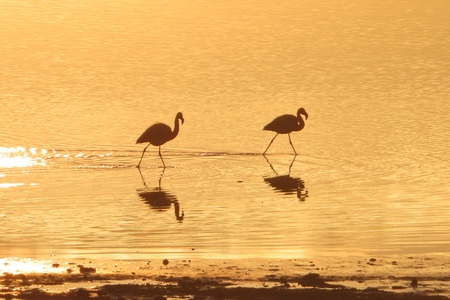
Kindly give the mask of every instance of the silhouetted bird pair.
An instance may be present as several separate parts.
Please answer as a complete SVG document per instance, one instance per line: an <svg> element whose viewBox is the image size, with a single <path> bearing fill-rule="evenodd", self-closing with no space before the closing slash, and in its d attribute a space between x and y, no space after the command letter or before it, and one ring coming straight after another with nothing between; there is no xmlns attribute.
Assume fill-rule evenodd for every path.
<svg viewBox="0 0 450 300"><path fill-rule="evenodd" d="M184 119L182 113L178 112L175 118L173 132L168 125L161 123L157 123L151 126L137 139L136 143L143 143L147 142L149 143L144 149L142 153L141 158L137 167L139 168L145 152L150 144L159 147L159 155L165 169L165 164L161 154L161 145L173 139L178 135L179 129L179 120L184 124ZM299 108L296 116L287 114L278 117L264 127L263 130L268 130L276 132L275 136L271 141L263 153L263 155L265 154L275 139L279 134L288 134L290 144L294 151L295 155L298 155L291 141L290 134L293 131L299 131L303 129L306 124L300 115L305 115L305 120L308 119L308 115L304 108Z"/></svg>

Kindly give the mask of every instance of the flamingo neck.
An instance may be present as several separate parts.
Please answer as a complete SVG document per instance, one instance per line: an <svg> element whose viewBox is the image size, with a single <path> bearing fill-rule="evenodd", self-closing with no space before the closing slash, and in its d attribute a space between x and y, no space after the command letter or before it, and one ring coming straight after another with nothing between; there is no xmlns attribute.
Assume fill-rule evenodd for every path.
<svg viewBox="0 0 450 300"><path fill-rule="evenodd" d="M305 123L300 113L299 114L298 112L297 117L299 124L299 130L303 129L303 128L305 125Z"/></svg>
<svg viewBox="0 0 450 300"><path fill-rule="evenodd" d="M179 129L179 119L177 116L174 121L174 128L172 132L172 139L174 138L178 135Z"/></svg>

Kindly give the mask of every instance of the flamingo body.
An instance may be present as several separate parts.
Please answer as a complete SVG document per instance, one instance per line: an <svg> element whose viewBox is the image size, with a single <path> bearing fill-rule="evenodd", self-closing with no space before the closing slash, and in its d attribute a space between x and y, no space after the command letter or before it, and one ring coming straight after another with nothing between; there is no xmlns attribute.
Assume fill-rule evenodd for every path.
<svg viewBox="0 0 450 300"><path fill-rule="evenodd" d="M165 168L165 164L161 154L161 146L167 142L173 139L178 135L179 129L179 119L183 125L184 119L182 113L178 112L175 118L174 125L174 129L173 132L168 125L161 123L156 123L151 126L145 130L143 134L137 139L136 143L149 143L144 149L142 153L141 158L137 167L139 168L143 157L145 152L149 145L159 146L159 155Z"/></svg>
<svg viewBox="0 0 450 300"><path fill-rule="evenodd" d="M299 131L303 129L305 125L305 121L303 119L301 115L305 115L305 120L308 119L308 114L304 108L299 108L297 111L297 116L286 114L277 117L265 126L262 130L267 130L276 132L275 137L271 141L266 149L263 154L265 154L276 137L280 134L288 134L289 141L293 149L295 154L297 154L295 149L291 141L290 137L290 133L294 131Z"/></svg>
<svg viewBox="0 0 450 300"><path fill-rule="evenodd" d="M154 146L160 146L164 144L175 137L172 132L171 127L163 123L156 123L146 129L144 133L137 139L136 143L143 143L147 142Z"/></svg>
<svg viewBox="0 0 450 300"><path fill-rule="evenodd" d="M264 127L263 130L267 130L276 132L279 134L287 134L293 131L299 131L304 128L304 123L303 121L300 125L298 118L293 115L287 114L278 117Z"/></svg>

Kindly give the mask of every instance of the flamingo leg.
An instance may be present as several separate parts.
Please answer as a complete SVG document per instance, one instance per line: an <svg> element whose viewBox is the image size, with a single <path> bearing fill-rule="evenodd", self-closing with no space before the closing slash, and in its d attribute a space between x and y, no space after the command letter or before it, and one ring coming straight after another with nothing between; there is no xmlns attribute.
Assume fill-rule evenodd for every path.
<svg viewBox="0 0 450 300"><path fill-rule="evenodd" d="M137 166L137 168L140 168L140 165L143 158L144 154L146 150L150 145L150 142L144 149L141 156L140 160Z"/></svg>
<svg viewBox="0 0 450 300"><path fill-rule="evenodd" d="M297 155L297 153L292 143L289 132L288 135L290 144L294 151L295 155Z"/></svg>
<svg viewBox="0 0 450 300"><path fill-rule="evenodd" d="M270 142L269 144L263 153L263 156L265 154L275 139L278 135L278 132Z"/></svg>
<svg viewBox="0 0 450 300"><path fill-rule="evenodd" d="M163 164L164 170L166 167L164 161L161 154L161 146L159 146L159 155Z"/></svg>

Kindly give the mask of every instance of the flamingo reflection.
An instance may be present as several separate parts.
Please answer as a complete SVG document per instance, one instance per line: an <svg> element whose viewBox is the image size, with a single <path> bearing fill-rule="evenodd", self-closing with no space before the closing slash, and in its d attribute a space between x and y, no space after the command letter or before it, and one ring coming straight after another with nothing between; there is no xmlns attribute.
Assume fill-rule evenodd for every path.
<svg viewBox="0 0 450 300"><path fill-rule="evenodd" d="M175 219L181 222L184 218L184 213L182 210L180 214L180 206L178 201L175 195L164 190L161 186L161 182L164 174L164 169L162 172L159 181L158 187L150 188L147 185L140 169L138 169L145 188L137 191L140 198L153 209L163 211L171 208L172 203L174 206Z"/></svg>
<svg viewBox="0 0 450 300"><path fill-rule="evenodd" d="M287 175L279 175L276 171L273 166L265 155L263 155L272 170L276 176L272 177L267 177L263 180L268 184L277 192L283 193L287 195L296 194L298 199L303 202L308 196L308 192L302 179L290 176L292 166L293 166L296 157L295 155L292 161L291 161Z"/></svg>

